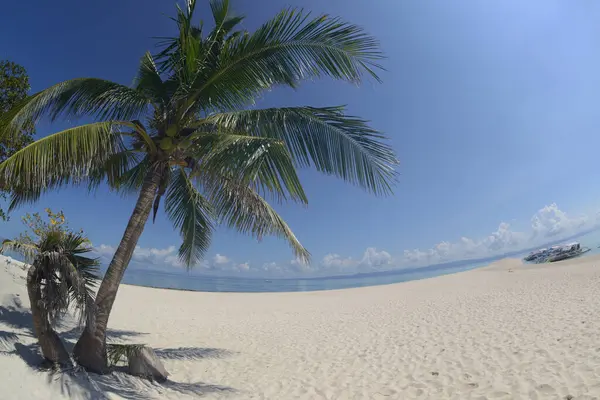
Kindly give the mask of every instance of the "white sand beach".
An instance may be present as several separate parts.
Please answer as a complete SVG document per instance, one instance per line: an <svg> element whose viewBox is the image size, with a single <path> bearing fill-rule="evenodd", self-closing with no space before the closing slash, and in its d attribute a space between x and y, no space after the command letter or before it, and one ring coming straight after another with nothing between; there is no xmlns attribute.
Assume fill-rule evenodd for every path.
<svg viewBox="0 0 600 400"><path fill-rule="evenodd" d="M505 260L482 269L435 278L376 287L304 293L272 293L254 294L203 293L122 286L110 322L115 341L147 344L155 348L171 374L169 382L159 385L118 373L101 377L91 375L93 384L78 377L37 372L27 364L38 360L31 332L23 270L3 257L0 270L0 339L2 347L0 362L3 399L63 399L67 398L114 399L428 399L600 399L600 257L591 257L548 265L524 266L517 260ZM72 332L65 337L73 342L77 336Z"/></svg>

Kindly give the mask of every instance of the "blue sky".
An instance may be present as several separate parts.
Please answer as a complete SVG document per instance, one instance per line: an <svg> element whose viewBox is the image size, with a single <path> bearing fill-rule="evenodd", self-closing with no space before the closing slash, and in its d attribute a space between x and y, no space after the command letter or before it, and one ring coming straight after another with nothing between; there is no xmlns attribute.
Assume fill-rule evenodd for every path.
<svg viewBox="0 0 600 400"><path fill-rule="evenodd" d="M425 1L297 0L253 1L231 0L237 13L248 16L243 25L251 31L286 5L303 7L317 13L328 13L360 25L379 39L386 56L383 84L368 82L360 87L328 81L309 82L298 91L278 90L265 94L260 106L348 104L349 112L371 120L374 127L388 134L400 160L399 181L393 197L378 199L340 181L307 170L300 173L309 198L309 206L287 205L276 207L314 257L311 267L297 266L285 242L267 237L261 243L228 230L219 230L205 261L197 271L219 274L262 275L315 275L397 268L493 254L526 247L594 226L600 209L600 171L598 160L600 117L600 2L526 1L513 0L490 2L429 0ZM0 55L27 67L34 91L69 78L93 76L130 84L141 56L155 45L151 37L170 34L174 27L163 14L173 14L172 1L144 0L90 2L33 0L26 2L8 2L0 15ZM18 217L25 212L50 208L63 209L74 227L83 227L104 257L117 245L135 201L104 191L92 196L82 189L67 189L45 196L37 206L16 210L12 221L2 225L1 236L12 236L23 230ZM180 239L163 215L147 225L133 266L177 270L174 254ZM69 125L63 123L38 127L41 136ZM201 1L200 17L209 18L206 2Z"/></svg>

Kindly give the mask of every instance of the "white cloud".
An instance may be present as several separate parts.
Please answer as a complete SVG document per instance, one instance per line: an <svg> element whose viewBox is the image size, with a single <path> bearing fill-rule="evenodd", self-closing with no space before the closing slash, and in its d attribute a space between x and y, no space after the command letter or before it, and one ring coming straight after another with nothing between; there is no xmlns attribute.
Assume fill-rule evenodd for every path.
<svg viewBox="0 0 600 400"><path fill-rule="evenodd" d="M101 245L94 247L95 252L100 256L103 257L112 257L116 249L113 246L102 244Z"/></svg>
<svg viewBox="0 0 600 400"><path fill-rule="evenodd" d="M217 253L214 257L213 260L213 262L217 265L223 265L229 263L229 258L223 255Z"/></svg>
<svg viewBox="0 0 600 400"><path fill-rule="evenodd" d="M168 254L164 259L164 261L165 265L169 266L178 267L185 267L184 263L182 263L177 255Z"/></svg>
<svg viewBox="0 0 600 400"><path fill-rule="evenodd" d="M174 246L169 246L166 248L147 248L139 246L136 246L132 258L132 263L140 267L184 267L184 264L180 262L177 252L177 248ZM94 252L107 264L112 258L116 250L116 247L110 245L103 244L94 247Z"/></svg>
<svg viewBox="0 0 600 400"><path fill-rule="evenodd" d="M310 264L307 263L297 259L295 259L290 261L290 266L292 270L297 272L304 273L309 273L313 270Z"/></svg>
<svg viewBox="0 0 600 400"><path fill-rule="evenodd" d="M278 263L274 262L268 262L270 263L265 263L263 264L262 269L264 272L271 273L279 273L282 271L281 267Z"/></svg>
<svg viewBox="0 0 600 400"><path fill-rule="evenodd" d="M591 217L581 216L572 217L552 203L540 209L531 217L529 229L524 232L513 230L510 224L502 221L493 232L478 238L461 237L455 241L443 241L427 249L419 249L405 250L395 258L387 251L370 247L358 258L347 257L333 253L325 255L321 260L309 265L297 260L292 260L286 263L269 262L254 265L248 262L235 262L232 258L218 253L202 262L194 269L202 273L219 274L240 274L240 276L316 276L352 274L421 266L459 260L480 258L499 255L532 247L563 238L589 228L600 225L600 211ZM142 267L184 267L177 257L177 250L174 245L162 249L156 248L145 248L136 246L132 262ZM102 244L94 249L104 260L110 260L115 250L114 246Z"/></svg>
<svg viewBox="0 0 600 400"><path fill-rule="evenodd" d="M524 249L569 236L581 231L598 225L600 221L600 214L596 214L594 222L585 216L572 217L558 208L557 204L553 203L538 210L531 218L530 232L521 232L512 230L510 224L501 221L496 231L479 239L461 237L456 243L442 242L426 250L417 249L404 251L405 262L420 265L493 256Z"/></svg>
<svg viewBox="0 0 600 400"><path fill-rule="evenodd" d="M360 263L361 266L372 269L378 270L383 269L387 269L391 265L393 260L391 255L385 251L379 251L375 248L371 247L367 248Z"/></svg>
<svg viewBox="0 0 600 400"><path fill-rule="evenodd" d="M381 270L389 269L393 263L393 257L387 252L382 250L380 251L373 247L369 247L365 251L360 259L354 259L350 257L343 257L338 254L328 254L324 256L320 263L305 271L321 274L351 274L363 272L371 272Z"/></svg>
<svg viewBox="0 0 600 400"><path fill-rule="evenodd" d="M185 266L179 259L176 246L171 246L164 248L147 248L136 245L131 263L138 268L151 268L164 270L166 268L184 268ZM210 259L202 261L194 267L194 270L202 273L247 272L251 270L251 266L248 262L242 263L235 263L228 257L218 253ZM94 248L95 253L107 264L110 261L116 250L114 246L102 244Z"/></svg>
<svg viewBox="0 0 600 400"><path fill-rule="evenodd" d="M531 223L534 236L553 237L566 232L571 232L585 226L589 219L585 216L570 218L565 212L561 211L555 203L541 208L532 218Z"/></svg>
<svg viewBox="0 0 600 400"><path fill-rule="evenodd" d="M321 265L323 268L334 269L338 269L351 268L357 266L358 262L349 257L350 258L345 258L337 254L328 254L321 260Z"/></svg>
<svg viewBox="0 0 600 400"><path fill-rule="evenodd" d="M136 246L134 253L136 257L141 258L149 258L158 257L158 258L167 256L174 253L176 250L175 246L170 246L164 249L150 248L143 248L139 246Z"/></svg>
<svg viewBox="0 0 600 400"><path fill-rule="evenodd" d="M246 263L238 264L237 267L240 271L248 271L250 268L249 264L247 261Z"/></svg>
<svg viewBox="0 0 600 400"><path fill-rule="evenodd" d="M180 265L177 255L177 248L174 246L170 246L162 249L156 248L144 248L136 245L133 256L133 261L140 264L147 265L166 265L179 267Z"/></svg>

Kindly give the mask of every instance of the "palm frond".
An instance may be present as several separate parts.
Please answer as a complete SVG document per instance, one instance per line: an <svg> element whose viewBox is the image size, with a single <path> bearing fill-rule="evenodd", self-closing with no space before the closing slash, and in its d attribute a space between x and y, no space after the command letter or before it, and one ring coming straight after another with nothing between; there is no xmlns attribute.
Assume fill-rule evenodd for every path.
<svg viewBox="0 0 600 400"><path fill-rule="evenodd" d="M0 179L5 187L15 188L11 208L23 202L35 200L45 191L70 183L76 184L94 177L95 170L100 167L115 154L122 150L122 144L119 136L113 133L114 122L101 122L80 126L50 135L34 142L16 153L0 164Z"/></svg>
<svg viewBox="0 0 600 400"><path fill-rule="evenodd" d="M214 31L218 31L218 30L222 29L223 24L227 18L229 13L229 0L210 0L210 6L213 18L215 25Z"/></svg>
<svg viewBox="0 0 600 400"><path fill-rule="evenodd" d="M35 94L25 99L8 112L0 116L0 137L17 133L29 123L38 121L41 117L46 116L53 120L63 117L73 117L90 116L105 120L126 120L137 119L147 111L150 100L140 91L110 81L93 78L81 78L62 82Z"/></svg>
<svg viewBox="0 0 600 400"><path fill-rule="evenodd" d="M188 268L200 261L209 247L214 227L212 221L212 208L209 202L196 189L184 170L179 167L173 174L169 188L166 194L165 205L166 213L173 223L175 227L179 228L183 241L179 249L179 258Z"/></svg>
<svg viewBox="0 0 600 400"><path fill-rule="evenodd" d="M367 125L367 122L359 118L345 115L342 107L315 108L311 107L290 107L239 111L215 114L205 119L205 123L211 123L225 130L245 132L251 135L274 138L284 141L297 164L302 167L313 164L319 171L337 176L378 195L390 194L396 177L394 167L398 162L391 147L381 141L385 136Z"/></svg>
<svg viewBox="0 0 600 400"><path fill-rule="evenodd" d="M273 194L278 201L290 199L306 204L308 201L296 172L291 156L284 143L279 139L236 134L214 133L192 135L194 145L189 153L199 164L198 169L215 172L224 175L233 176L236 181L251 185L263 193Z"/></svg>
<svg viewBox="0 0 600 400"><path fill-rule="evenodd" d="M119 190L122 179L126 175L141 162L141 155L137 152L129 150L123 150L114 154L107 159L105 163L99 166L95 170L90 172L89 179L89 189L91 190L95 189L103 182L107 182L112 189Z"/></svg>
<svg viewBox="0 0 600 400"><path fill-rule="evenodd" d="M204 172L200 172L196 175L199 182L206 192L209 199L220 222L224 222L230 227L244 234L249 234L260 240L265 236L276 236L287 240L297 258L305 262L309 262L310 254L299 241L286 223L264 198L249 186L239 182L227 176L211 175Z"/></svg>
<svg viewBox="0 0 600 400"><path fill-rule="evenodd" d="M132 136L136 137L139 143L141 143L145 148L146 152L153 154L157 151L156 145L152 139L145 126L138 120L135 120L128 123L121 123L127 125L134 129Z"/></svg>
<svg viewBox="0 0 600 400"><path fill-rule="evenodd" d="M196 27L192 25L192 19L196 4L196 0L188 0L186 3L186 11L183 10L176 4L178 18L174 19L178 26L179 37L172 39L173 46L169 46L170 52L165 53L163 52L156 56L158 60L164 59L163 63L169 65L169 70L173 72L177 79L179 88L186 92L190 83L196 79L198 67L202 65L202 61L204 44L202 38L202 27Z"/></svg>
<svg viewBox="0 0 600 400"><path fill-rule="evenodd" d="M157 106L165 106L169 101L169 97L156 65L152 56L149 52L146 52L142 58L140 64L138 74L134 83L134 88L138 91L142 93Z"/></svg>
<svg viewBox="0 0 600 400"><path fill-rule="evenodd" d="M13 252L19 254L23 256L26 262L31 263L38 254L39 254L40 250L38 246L30 240L23 238L19 238L14 240L7 239L3 241L0 250L0 254L4 254L7 252Z"/></svg>
<svg viewBox="0 0 600 400"><path fill-rule="evenodd" d="M41 188L32 188L20 187L22 188L13 187L11 190L10 200L8 209L9 211L14 210L20 206L24 204L32 204L37 202L40 198L43 192ZM49 190L50 186L48 189L44 190L44 192Z"/></svg>
<svg viewBox="0 0 600 400"><path fill-rule="evenodd" d="M216 46L220 46L223 42L223 40L237 25L243 21L244 17L242 16L231 16L230 13L231 12L229 0L211 0L210 3L211 10L215 26L212 31L208 36L207 39L210 44L209 51L213 51L213 55L217 55L214 52Z"/></svg>
<svg viewBox="0 0 600 400"><path fill-rule="evenodd" d="M133 356L137 354L147 346L143 344L124 344L108 343L106 347L107 347L107 354L108 360L110 365L116 366Z"/></svg>
<svg viewBox="0 0 600 400"><path fill-rule="evenodd" d="M140 161L118 177L114 183L113 188L125 194L136 193L140 190L143 185L147 173L151 167L150 159L146 156Z"/></svg>
<svg viewBox="0 0 600 400"><path fill-rule="evenodd" d="M63 270L67 269L68 260L64 256L58 247L60 239L56 239L58 235L49 235L41 239L40 246L43 249L49 249L41 252L32 265L36 268L40 286L41 300L40 306L44 308L51 323L55 325L68 310L70 297L69 290L69 285L63 274ZM61 232L51 232L57 234Z"/></svg>
<svg viewBox="0 0 600 400"><path fill-rule="evenodd" d="M163 47L163 50L158 53L155 57L158 63L158 67L159 73L170 72L175 72L176 77L183 83L189 82L192 75L194 75L193 64L199 54L199 50L202 43L202 27L197 27L192 25L192 19L196 4L196 0L188 0L186 3L186 11L182 10L180 6L176 3L177 14L177 18L170 18L177 24L179 35L175 37L162 38L158 45ZM189 55L189 61L185 60Z"/></svg>
<svg viewBox="0 0 600 400"><path fill-rule="evenodd" d="M383 58L377 40L364 32L360 27L323 15L311 19L310 14L301 10L286 9L251 34L239 35L234 40L228 41L219 53L219 58L216 68L203 72L203 79L196 79L192 91L194 100L204 107L208 104L214 109L233 109L251 103L257 94L274 85L282 84L295 87L300 80L324 76L359 83L365 74L379 80L375 71L382 68L377 62Z"/></svg>
<svg viewBox="0 0 600 400"><path fill-rule="evenodd" d="M237 16L230 16L229 0L211 0L210 5L215 26L205 39L203 36L203 26L192 26L192 19L195 6L195 1L188 4L185 12L178 7L177 18L172 18L178 25L179 37L164 38L159 44L164 49L155 56L161 72L174 72L164 83L169 87L168 92L179 101L181 116L187 115L190 108L194 106L195 100L189 98L190 87L196 87L219 65L219 56L224 44L239 36L240 32L231 32L244 18Z"/></svg>
<svg viewBox="0 0 600 400"><path fill-rule="evenodd" d="M81 277L85 283L85 287L93 293L93 288L98 284L100 277L99 270L100 260L95 257L88 257L85 255L94 251L89 240L81 233L68 232L64 237L62 241L61 246L65 255L75 270Z"/></svg>
<svg viewBox="0 0 600 400"><path fill-rule="evenodd" d="M97 261L84 268L82 264L73 264L71 259L67 262L59 264L56 267L60 268L61 281L65 282L67 286L68 300L68 305L73 306L79 317L79 325L94 329L96 308L94 300L94 288L98 283L100 277L96 274L98 262Z"/></svg>

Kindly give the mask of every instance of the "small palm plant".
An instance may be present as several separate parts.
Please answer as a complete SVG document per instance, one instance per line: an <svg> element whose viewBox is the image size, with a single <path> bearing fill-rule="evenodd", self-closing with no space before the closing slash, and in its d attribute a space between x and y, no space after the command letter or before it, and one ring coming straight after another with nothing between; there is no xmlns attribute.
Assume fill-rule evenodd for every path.
<svg viewBox="0 0 600 400"><path fill-rule="evenodd" d="M80 318L80 325L93 323L94 307L94 288L99 280L98 271L99 260L85 256L93 249L82 231L75 232L68 228L63 212L53 213L50 209L46 209L49 222L44 221L38 213L31 215L27 214L22 220L29 227L33 235L25 233L13 240L4 240L0 252L14 252L22 255L30 265L26 282L33 321L34 333L39 342L45 360L54 364L71 365L71 358L59 336L54 329L56 325L69 309L74 308Z"/></svg>

